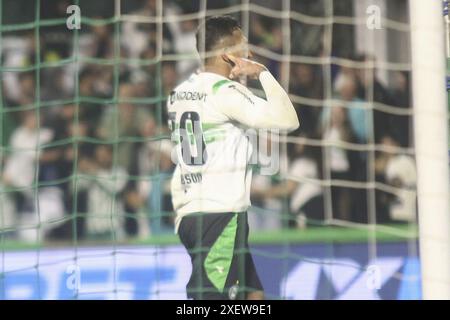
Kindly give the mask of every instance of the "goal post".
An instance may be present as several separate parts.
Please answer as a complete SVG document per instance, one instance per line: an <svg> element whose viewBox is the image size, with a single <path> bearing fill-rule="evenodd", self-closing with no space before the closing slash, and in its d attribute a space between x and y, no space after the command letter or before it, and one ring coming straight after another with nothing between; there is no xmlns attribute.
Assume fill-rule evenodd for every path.
<svg viewBox="0 0 450 320"><path fill-rule="evenodd" d="M445 87L446 67L444 38L444 25L442 15L442 1L436 1L410 0L410 7L413 82L414 124L414 131L418 181L419 239L422 280L422 299L450 299L450 228L449 193L448 141L448 118L447 101Z"/></svg>
<svg viewBox="0 0 450 320"><path fill-rule="evenodd" d="M123 0L72 1L80 10L80 30L68 28L66 8L55 13L48 0L0 1L0 152L0 299L186 299L186 285L190 276L190 257L173 231L174 215L169 184L173 171L171 133L164 104L173 89L199 67L194 35L199 25L209 17L228 14L239 20L255 60L265 64L288 93L300 117L300 129L273 141L263 136L258 140L261 164L253 166L252 206L248 210L251 252L268 299L450 299L449 135L447 100L445 89L445 48L442 0L282 0L162 1ZM10 138L26 125L34 126L33 137L48 132L38 143L24 144ZM265 96L257 80L245 83L256 95ZM265 175L260 168L274 164L281 166L277 174ZM280 157L267 164L271 146L280 150ZM35 155L26 158L26 170L21 167L24 149ZM217 128L205 122L208 140ZM419 185L416 189L416 151ZM420 228L420 255L417 229ZM200 49L206 45L200 36ZM417 195L420 211L418 224Z"/></svg>

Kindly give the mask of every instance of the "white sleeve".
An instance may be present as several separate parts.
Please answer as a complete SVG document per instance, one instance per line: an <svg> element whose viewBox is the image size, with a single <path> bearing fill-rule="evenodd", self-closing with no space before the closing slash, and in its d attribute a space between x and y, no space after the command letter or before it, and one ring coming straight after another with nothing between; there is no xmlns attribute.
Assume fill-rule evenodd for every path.
<svg viewBox="0 0 450 320"><path fill-rule="evenodd" d="M216 99L216 103L220 111L231 119L252 128L277 129L289 131L296 130L299 126L299 121L295 110L286 92L271 74L269 71L262 71L259 78L266 95L267 101L254 95L244 86L236 82L232 82L217 93Z"/></svg>

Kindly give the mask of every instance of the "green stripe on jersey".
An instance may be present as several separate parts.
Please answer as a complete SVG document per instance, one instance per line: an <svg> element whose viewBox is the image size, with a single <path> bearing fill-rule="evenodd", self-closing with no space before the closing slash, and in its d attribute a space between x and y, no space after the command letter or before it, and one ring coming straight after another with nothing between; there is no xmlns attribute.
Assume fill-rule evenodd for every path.
<svg viewBox="0 0 450 320"><path fill-rule="evenodd" d="M224 289L231 264L233 258L236 234L237 230L237 214L235 214L218 238L213 245L204 262L205 270L209 279L221 293Z"/></svg>
<svg viewBox="0 0 450 320"><path fill-rule="evenodd" d="M202 122L202 128L203 132L205 132L212 129L216 129L221 128L219 127L223 124L222 123L216 124L218 123L208 123Z"/></svg>
<svg viewBox="0 0 450 320"><path fill-rule="evenodd" d="M211 132L209 131L204 133L204 139L206 144L223 140L226 138L226 131L224 130L220 131Z"/></svg>
<svg viewBox="0 0 450 320"><path fill-rule="evenodd" d="M231 82L231 80L226 79L222 79L224 80L221 80L217 82L213 85L213 93L215 94L221 86L227 83Z"/></svg>

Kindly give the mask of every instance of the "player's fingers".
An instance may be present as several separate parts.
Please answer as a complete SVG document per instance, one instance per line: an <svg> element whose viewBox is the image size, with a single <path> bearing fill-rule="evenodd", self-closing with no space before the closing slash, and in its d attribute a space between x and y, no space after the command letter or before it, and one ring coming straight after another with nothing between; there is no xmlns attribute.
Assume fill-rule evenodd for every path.
<svg viewBox="0 0 450 320"><path fill-rule="evenodd" d="M230 55L232 58L232 62L242 70L240 71L245 71L242 69L244 69L248 66L248 62L247 60L243 58L237 57Z"/></svg>
<svg viewBox="0 0 450 320"><path fill-rule="evenodd" d="M234 66L236 67L233 67L230 73L230 78L234 78L240 75L242 71L240 67L237 65Z"/></svg>

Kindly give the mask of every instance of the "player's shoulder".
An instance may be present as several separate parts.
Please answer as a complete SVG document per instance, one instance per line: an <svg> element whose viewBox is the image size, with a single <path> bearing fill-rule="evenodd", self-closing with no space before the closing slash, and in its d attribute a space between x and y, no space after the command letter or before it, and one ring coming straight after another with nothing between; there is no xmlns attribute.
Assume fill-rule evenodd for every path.
<svg viewBox="0 0 450 320"><path fill-rule="evenodd" d="M170 105L178 101L182 101L195 100L205 101L207 94L204 89L199 83L197 76L193 74L186 80L177 85L169 94L168 101Z"/></svg>
<svg viewBox="0 0 450 320"><path fill-rule="evenodd" d="M219 80L213 84L212 89L212 93L216 96L221 99L225 99L235 97L243 98L249 102L253 104L255 98L252 92L245 86L239 82L224 78L224 79Z"/></svg>
<svg viewBox="0 0 450 320"><path fill-rule="evenodd" d="M247 92L247 91L251 93L251 91L246 87L242 84L236 81L234 81L230 79L224 78L220 78L222 79L216 79L212 85L212 88L213 94L218 94L229 91L234 91L238 90L242 91Z"/></svg>

